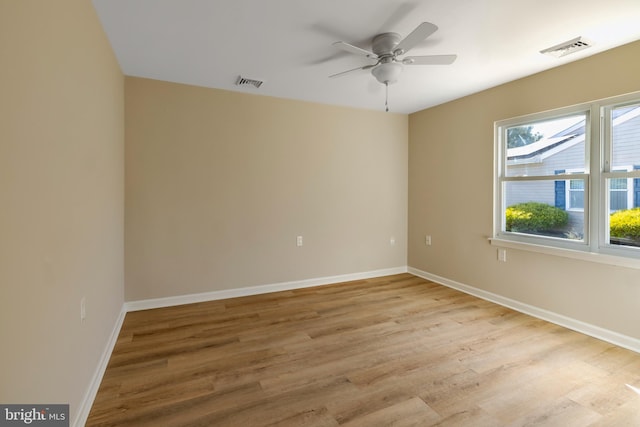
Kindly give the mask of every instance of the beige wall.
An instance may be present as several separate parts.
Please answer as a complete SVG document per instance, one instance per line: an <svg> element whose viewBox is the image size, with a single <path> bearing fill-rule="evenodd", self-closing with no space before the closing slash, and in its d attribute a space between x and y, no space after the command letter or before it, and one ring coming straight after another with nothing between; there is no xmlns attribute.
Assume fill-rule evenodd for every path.
<svg viewBox="0 0 640 427"><path fill-rule="evenodd" d="M123 301L124 155L124 86L123 77L89 0L42 1L38 0L0 0L0 182L0 403L70 403L73 419L86 392L122 306ZM80 301L84 296L87 302L87 319L80 322Z"/></svg>
<svg viewBox="0 0 640 427"><path fill-rule="evenodd" d="M406 115L342 108L128 77L126 81L126 301L172 296L370 271L406 265L408 119ZM295 246L298 234L304 237L303 247ZM392 235L396 240L395 246L389 245Z"/></svg>
<svg viewBox="0 0 640 427"><path fill-rule="evenodd" d="M240 94L122 76L89 0L0 0L0 175L0 403L70 403L74 419L124 300L125 275L127 300L172 296L397 267L409 266L629 335L640 339L640 271L509 249L507 264L496 262L496 249L486 242L492 227L493 121L640 89L640 42L415 114L410 117ZM87 299L87 320L79 321L80 298ZM423 235L433 235L433 246L424 246ZM295 247L295 236L304 235L304 247ZM126 222L124 157L126 161Z"/></svg>
<svg viewBox="0 0 640 427"><path fill-rule="evenodd" d="M640 270L628 269L509 249L507 263L497 262L496 248L487 241L492 232L493 180L493 125L494 121L640 90L640 41L604 53L411 115L409 119L409 220L408 265L421 270L640 339ZM424 234L433 235L433 246L427 247L424 243Z"/></svg>

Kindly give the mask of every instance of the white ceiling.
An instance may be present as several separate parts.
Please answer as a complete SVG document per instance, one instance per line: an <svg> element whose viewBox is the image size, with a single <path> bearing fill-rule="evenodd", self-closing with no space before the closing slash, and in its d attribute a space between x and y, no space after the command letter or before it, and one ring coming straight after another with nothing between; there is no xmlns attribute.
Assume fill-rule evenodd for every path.
<svg viewBox="0 0 640 427"><path fill-rule="evenodd" d="M440 29L411 51L409 55L458 54L457 62L448 66L411 66L405 68L398 82L389 86L389 107L392 112L410 113L640 39L640 0L432 0L426 1L375 0L92 0L124 73L128 75L256 94L384 111L384 87L366 70L331 80L328 76L348 69L370 64L369 60L337 50L331 43L340 40L369 50L373 35L390 31L399 33L404 37L423 21L435 23ZM543 49L574 38L582 36L593 43L592 47L559 59L538 53ZM265 81L258 90L252 86L239 87L234 84L239 76Z"/></svg>

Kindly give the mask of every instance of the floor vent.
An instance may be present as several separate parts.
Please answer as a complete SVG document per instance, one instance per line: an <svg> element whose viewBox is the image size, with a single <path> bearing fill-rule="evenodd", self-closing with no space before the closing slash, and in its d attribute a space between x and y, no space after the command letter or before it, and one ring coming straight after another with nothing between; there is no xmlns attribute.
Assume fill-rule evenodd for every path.
<svg viewBox="0 0 640 427"><path fill-rule="evenodd" d="M237 86L251 85L257 88L261 88L259 87L265 82L258 80L245 78L241 76L238 76L236 83Z"/></svg>
<svg viewBox="0 0 640 427"><path fill-rule="evenodd" d="M587 48L593 45L582 37L578 37L573 39L554 46L540 51L540 53L550 55L559 58L570 54Z"/></svg>

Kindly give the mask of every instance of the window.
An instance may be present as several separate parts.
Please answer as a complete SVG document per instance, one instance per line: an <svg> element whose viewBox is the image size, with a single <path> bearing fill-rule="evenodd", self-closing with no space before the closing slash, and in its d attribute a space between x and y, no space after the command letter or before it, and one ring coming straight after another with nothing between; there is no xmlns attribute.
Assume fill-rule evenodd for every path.
<svg viewBox="0 0 640 427"><path fill-rule="evenodd" d="M541 242L553 240L570 240L584 242L586 219L589 211L585 207L585 189L588 181L587 142L589 127L589 111L583 108L563 111L555 116L542 115L505 123L499 127L501 162L504 172L499 179L501 202L500 208L501 218L500 230L512 238L525 238Z"/></svg>
<svg viewBox="0 0 640 427"><path fill-rule="evenodd" d="M547 247L640 258L640 93L497 122L495 126L496 161L495 176L494 239Z"/></svg>

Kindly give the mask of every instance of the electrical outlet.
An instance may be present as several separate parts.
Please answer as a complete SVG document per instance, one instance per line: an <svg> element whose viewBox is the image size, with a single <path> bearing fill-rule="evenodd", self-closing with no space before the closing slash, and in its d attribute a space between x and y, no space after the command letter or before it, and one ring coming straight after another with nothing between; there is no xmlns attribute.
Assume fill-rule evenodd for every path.
<svg viewBox="0 0 640 427"><path fill-rule="evenodd" d="M303 245L303 236L297 236L297 238L296 243L298 247L304 246Z"/></svg>
<svg viewBox="0 0 640 427"><path fill-rule="evenodd" d="M425 238L425 245L427 246L431 246L432 242L431 236L430 235L426 235Z"/></svg>
<svg viewBox="0 0 640 427"><path fill-rule="evenodd" d="M391 237L390 240L390 245L393 246L397 243L396 242L395 237Z"/></svg>
<svg viewBox="0 0 640 427"><path fill-rule="evenodd" d="M80 303L80 320L83 321L86 319L86 298L84 297L82 297Z"/></svg>

